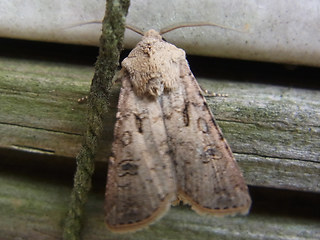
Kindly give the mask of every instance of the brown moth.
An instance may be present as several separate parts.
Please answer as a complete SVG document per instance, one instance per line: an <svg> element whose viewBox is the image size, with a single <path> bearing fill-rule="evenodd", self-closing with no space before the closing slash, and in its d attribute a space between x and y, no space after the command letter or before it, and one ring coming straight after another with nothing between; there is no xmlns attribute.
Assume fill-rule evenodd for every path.
<svg viewBox="0 0 320 240"><path fill-rule="evenodd" d="M134 231L147 226L163 216L173 203L181 201L190 205L198 214L210 214L219 216L241 214L247 214L251 204L250 196L241 172L225 139L214 118L188 65L184 51L164 41L159 33L154 30L149 30L144 35L142 39L122 63L123 75L121 79L122 83L118 106L117 120L114 131L114 141L112 147L112 155L109 160L109 165L106 190L105 210L107 226L112 232L123 232Z"/></svg>

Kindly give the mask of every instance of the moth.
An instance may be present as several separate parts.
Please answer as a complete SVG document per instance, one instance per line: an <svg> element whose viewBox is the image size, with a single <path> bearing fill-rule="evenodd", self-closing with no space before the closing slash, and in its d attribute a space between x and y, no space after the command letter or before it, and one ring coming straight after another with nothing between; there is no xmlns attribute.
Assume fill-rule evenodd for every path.
<svg viewBox="0 0 320 240"><path fill-rule="evenodd" d="M198 84L190 69L183 50L163 40L160 33L154 30L149 30L143 35L142 39L122 63L122 87L120 91L112 149L112 155L109 160L107 182L105 198L105 211L107 227L114 232L126 232L135 231L145 227L159 219L167 212L171 205L180 202L191 205L192 209L200 214L208 214L222 216L248 213L251 203L251 199L243 177L230 148L216 122L209 108Z"/></svg>

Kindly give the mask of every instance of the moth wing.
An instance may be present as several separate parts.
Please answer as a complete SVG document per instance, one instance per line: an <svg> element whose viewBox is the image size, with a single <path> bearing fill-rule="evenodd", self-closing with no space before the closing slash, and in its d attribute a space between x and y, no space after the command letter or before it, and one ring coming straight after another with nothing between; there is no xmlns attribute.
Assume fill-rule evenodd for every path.
<svg viewBox="0 0 320 240"><path fill-rule="evenodd" d="M176 168L177 183L178 191L178 197L186 203L189 203L196 212L200 213L207 213L221 216L225 215L246 214L249 210L251 203L249 193L241 172L234 158L229 146L223 137L221 131L215 121L206 101L202 95L198 84L190 70L187 62L184 59L180 64L180 83L175 91L163 95L163 109L166 128L170 146L174 155L173 157Z"/></svg>
<svg viewBox="0 0 320 240"><path fill-rule="evenodd" d="M176 199L176 182L174 169L169 151L164 123L162 117L161 107L157 101L151 101L145 98L139 98L133 91L128 76L125 76L122 80L122 86L118 106L117 121L115 125L114 136L114 140L112 148L113 156L109 159L105 204L106 221L109 229L115 232L121 232L134 231L148 225L160 217L167 211L170 206L172 201Z"/></svg>

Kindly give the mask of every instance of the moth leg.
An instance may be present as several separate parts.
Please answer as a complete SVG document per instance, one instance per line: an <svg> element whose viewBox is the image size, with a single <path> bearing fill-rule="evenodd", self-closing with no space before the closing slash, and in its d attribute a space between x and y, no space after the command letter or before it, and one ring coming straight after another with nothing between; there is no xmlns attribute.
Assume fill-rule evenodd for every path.
<svg viewBox="0 0 320 240"><path fill-rule="evenodd" d="M200 85L201 94L205 97L228 97L228 94L220 93L216 93L208 90L204 88Z"/></svg>
<svg viewBox="0 0 320 240"><path fill-rule="evenodd" d="M82 97L77 100L78 104L83 104L87 102L88 100L88 95L87 95L83 97Z"/></svg>
<svg viewBox="0 0 320 240"><path fill-rule="evenodd" d="M121 78L124 76L125 72L124 74L124 69L120 69L122 70L117 71L114 76L112 80L112 87L114 87L116 85L120 85L121 83ZM82 97L77 100L78 104L83 104L88 102L88 98L89 98L87 94L86 96Z"/></svg>
<svg viewBox="0 0 320 240"><path fill-rule="evenodd" d="M118 83L121 83L121 79L124 77L125 73L125 69L123 68L120 69L120 70L116 72L112 80L112 86Z"/></svg>

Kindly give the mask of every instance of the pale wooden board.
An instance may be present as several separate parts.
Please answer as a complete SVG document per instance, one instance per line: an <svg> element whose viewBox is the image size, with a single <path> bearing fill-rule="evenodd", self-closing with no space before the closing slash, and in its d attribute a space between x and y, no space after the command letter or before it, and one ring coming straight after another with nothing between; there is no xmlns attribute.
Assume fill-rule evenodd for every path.
<svg viewBox="0 0 320 240"><path fill-rule="evenodd" d="M229 1L221 0L164 0L160 1L146 0L132 0L126 22L145 31L152 29L159 30L170 25L185 22L200 22L207 21L229 27L240 31L240 32L213 27L201 27L181 29L165 34L165 38L172 43L185 49L189 54L261 61L313 66L320 67L320 44L319 37L316 33L319 28L320 17L319 12L319 2L315 0L304 1L296 0L279 0L258 1L236 0ZM101 32L101 24L80 25L92 21L101 21L105 13L106 0L80 0L76 1L68 0L43 1L27 0L13 0L9 1L0 1L1 16L0 27L0 36L3 37L53 42L93 45L98 46ZM132 48L142 36L127 30L124 43L127 48Z"/></svg>

